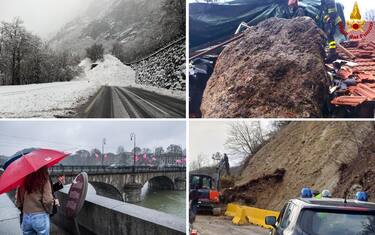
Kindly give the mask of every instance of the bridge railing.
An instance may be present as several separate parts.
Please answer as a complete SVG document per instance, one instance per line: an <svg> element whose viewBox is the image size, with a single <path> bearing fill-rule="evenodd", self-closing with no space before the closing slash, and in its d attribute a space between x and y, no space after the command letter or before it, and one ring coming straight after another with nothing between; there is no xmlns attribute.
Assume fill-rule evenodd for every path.
<svg viewBox="0 0 375 235"><path fill-rule="evenodd" d="M137 173L141 173L164 172L186 172L186 166L166 166L162 167L152 166L134 166L134 172L133 170L133 166L121 166L117 167L103 166L87 166L83 165L71 166L65 166L57 165L50 168L49 171L51 175L70 174L77 174L84 171L88 173L103 174L116 174Z"/></svg>

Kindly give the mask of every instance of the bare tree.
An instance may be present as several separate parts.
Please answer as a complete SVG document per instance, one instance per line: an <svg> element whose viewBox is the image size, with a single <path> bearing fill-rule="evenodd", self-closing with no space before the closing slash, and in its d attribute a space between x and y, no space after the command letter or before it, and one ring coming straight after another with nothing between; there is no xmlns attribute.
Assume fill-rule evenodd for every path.
<svg viewBox="0 0 375 235"><path fill-rule="evenodd" d="M251 122L247 122L243 121L241 122L237 122L230 124L230 128L226 142L226 147L230 150L232 154L236 155L237 154L252 155L264 144L266 140L266 136L263 130L259 121Z"/></svg>
<svg viewBox="0 0 375 235"><path fill-rule="evenodd" d="M161 156L164 152L164 151L163 147L159 146L161 147L156 147L155 150L155 155L157 156Z"/></svg>
<svg viewBox="0 0 375 235"><path fill-rule="evenodd" d="M203 154L199 154L195 160L191 160L190 163L190 170L197 170L203 168L205 166L207 166L208 162L208 157L204 156Z"/></svg>
<svg viewBox="0 0 375 235"><path fill-rule="evenodd" d="M125 150L124 146L120 145L121 146L118 146L117 150L117 154L121 154L125 152Z"/></svg>

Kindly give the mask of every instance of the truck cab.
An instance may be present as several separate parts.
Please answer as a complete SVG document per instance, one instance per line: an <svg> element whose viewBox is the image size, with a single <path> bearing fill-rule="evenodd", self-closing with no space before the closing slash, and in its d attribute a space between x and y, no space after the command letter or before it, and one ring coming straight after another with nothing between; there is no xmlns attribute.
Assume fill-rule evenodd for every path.
<svg viewBox="0 0 375 235"><path fill-rule="evenodd" d="M269 233L273 235L354 235L358 234L365 235L375 234L375 203L366 202L355 200L349 200L337 198L332 199L330 198L319 199L311 198L300 198L296 199L293 199L287 202L282 209L278 218L271 216L267 216L265 219L265 223L273 227L272 231Z"/></svg>

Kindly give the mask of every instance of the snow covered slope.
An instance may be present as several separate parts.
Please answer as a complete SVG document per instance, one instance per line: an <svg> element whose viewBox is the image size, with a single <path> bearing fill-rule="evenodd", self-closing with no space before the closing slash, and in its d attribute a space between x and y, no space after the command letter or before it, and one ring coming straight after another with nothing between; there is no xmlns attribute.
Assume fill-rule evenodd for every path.
<svg viewBox="0 0 375 235"><path fill-rule="evenodd" d="M101 1L98 0L93 2L87 11L64 26L49 42L53 49L70 49L83 55L86 48L95 43L102 43L108 51L115 41L119 42L123 45L126 61L131 62L147 55L153 52L162 46L175 39L182 34L184 34L185 28L184 16L185 8L185 1L181 0L111 0Z"/></svg>
<svg viewBox="0 0 375 235"><path fill-rule="evenodd" d="M17 118L46 117L45 118L61 115L64 116L73 114L73 108L80 104L87 102L88 98L93 95L100 87L86 81L73 81L69 82L58 82L50 83L15 86L0 86L0 117Z"/></svg>
<svg viewBox="0 0 375 235"><path fill-rule="evenodd" d="M135 85L135 72L129 67L124 65L116 58L110 55L104 55L104 62L99 62L97 67L91 70L91 63L87 58L79 64L83 68L84 72L81 76L70 82L58 82L50 83L15 86L0 86L0 117L44 117L71 116L75 114L75 109L79 106L85 104L91 96L95 94L101 86L126 86Z"/></svg>
<svg viewBox="0 0 375 235"><path fill-rule="evenodd" d="M133 86L181 99L185 99L185 92L172 91L153 87L148 87L135 84L135 71L130 67L125 65L115 57L111 55L104 55L104 61L98 63L96 67L91 69L92 62L88 59L83 60L79 65L84 71L80 76L69 82L58 82L50 83L15 86L0 86L0 118L25 118L42 117L75 116L77 107L86 104L90 98L96 94L100 87L105 86L118 86L122 87L129 86Z"/></svg>

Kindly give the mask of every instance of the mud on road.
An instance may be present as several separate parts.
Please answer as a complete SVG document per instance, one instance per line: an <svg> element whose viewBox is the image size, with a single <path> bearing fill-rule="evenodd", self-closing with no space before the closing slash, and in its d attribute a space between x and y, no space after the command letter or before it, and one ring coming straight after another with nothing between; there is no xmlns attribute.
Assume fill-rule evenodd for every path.
<svg viewBox="0 0 375 235"><path fill-rule="evenodd" d="M197 214L195 221L193 225L194 229L197 229L199 235L215 235L219 234L234 235L265 235L269 234L269 230L257 226L251 225L236 225L232 223L230 217L222 216L198 215Z"/></svg>

